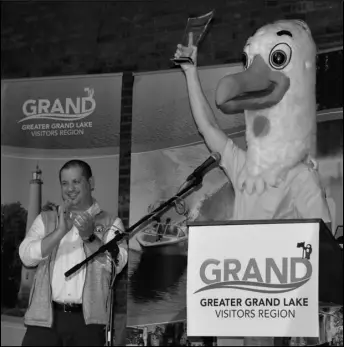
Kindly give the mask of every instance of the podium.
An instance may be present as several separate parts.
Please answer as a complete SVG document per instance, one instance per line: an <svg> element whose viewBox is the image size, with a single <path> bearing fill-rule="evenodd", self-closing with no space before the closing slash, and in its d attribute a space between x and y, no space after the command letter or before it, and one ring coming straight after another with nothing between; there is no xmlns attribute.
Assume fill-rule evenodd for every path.
<svg viewBox="0 0 344 347"><path fill-rule="evenodd" d="M332 307L337 308L343 305L343 251L322 219L308 219L306 220L270 220L215 222L210 223L198 222L188 222L189 232L187 286L187 323L189 336L218 336L218 345L243 345L237 341L246 337L309 337L318 338L322 336L323 327L319 327L319 309ZM220 343L225 340L225 344Z"/></svg>

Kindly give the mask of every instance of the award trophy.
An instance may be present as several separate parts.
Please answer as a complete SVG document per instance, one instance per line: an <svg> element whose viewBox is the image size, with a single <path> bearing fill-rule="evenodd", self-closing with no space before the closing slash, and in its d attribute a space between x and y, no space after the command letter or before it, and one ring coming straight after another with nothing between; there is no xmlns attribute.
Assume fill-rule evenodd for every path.
<svg viewBox="0 0 344 347"><path fill-rule="evenodd" d="M188 18L187 23L184 34L181 44L184 46L188 46L189 33L192 32L193 34L193 45L198 46L201 41L204 37L208 28L209 24L214 16L216 10L212 10L212 11L208 13L198 17L192 17ZM180 57L170 59L177 65L184 63L195 64L190 57Z"/></svg>

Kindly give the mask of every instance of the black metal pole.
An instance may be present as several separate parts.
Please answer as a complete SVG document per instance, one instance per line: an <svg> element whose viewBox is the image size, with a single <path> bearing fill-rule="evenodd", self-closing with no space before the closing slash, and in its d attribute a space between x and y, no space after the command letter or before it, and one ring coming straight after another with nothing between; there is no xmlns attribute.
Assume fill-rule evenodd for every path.
<svg viewBox="0 0 344 347"><path fill-rule="evenodd" d="M106 346L113 346L114 338L114 330L115 312L114 308L116 299L116 295L114 286L115 282L116 274L116 268L114 262L115 257L114 259L112 256L112 261L110 290L110 305L109 320L106 333L106 337L107 341L106 342Z"/></svg>

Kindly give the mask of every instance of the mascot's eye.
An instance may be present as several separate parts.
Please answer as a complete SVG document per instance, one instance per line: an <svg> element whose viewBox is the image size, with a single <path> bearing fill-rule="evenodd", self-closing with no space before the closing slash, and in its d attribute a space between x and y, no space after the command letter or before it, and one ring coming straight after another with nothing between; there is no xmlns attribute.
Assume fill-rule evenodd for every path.
<svg viewBox="0 0 344 347"><path fill-rule="evenodd" d="M274 65L279 67L280 66L284 64L287 59L286 54L282 51L275 51L272 56L272 62Z"/></svg>
<svg viewBox="0 0 344 347"><path fill-rule="evenodd" d="M277 70L281 70L286 67L289 63L291 58L291 52L292 52L290 47L288 44L282 43L284 44L279 44L275 46L272 50L270 54L269 62L272 67Z"/></svg>
<svg viewBox="0 0 344 347"><path fill-rule="evenodd" d="M242 56L242 62L245 70L246 68L247 70L248 64L248 57L246 53L244 52Z"/></svg>

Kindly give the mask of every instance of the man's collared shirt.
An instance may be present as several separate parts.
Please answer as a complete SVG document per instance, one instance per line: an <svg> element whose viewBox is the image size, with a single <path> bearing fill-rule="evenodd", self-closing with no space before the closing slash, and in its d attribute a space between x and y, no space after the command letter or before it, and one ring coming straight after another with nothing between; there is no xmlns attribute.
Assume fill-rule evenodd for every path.
<svg viewBox="0 0 344 347"><path fill-rule="evenodd" d="M68 278L65 278L64 273L80 262L84 260L86 256L84 250L82 241L77 228L74 225L71 230L64 236L60 242L57 253L51 281L52 287L52 297L53 301L71 303L82 303L82 294L85 281L86 271L85 266ZM41 215L38 215L28 232L19 249L20 258L26 266L37 266L42 259L41 244L42 240L45 236L44 224ZM119 246L120 252L118 257L119 261L116 271L117 273L121 272L127 262L128 256L127 250ZM122 229L122 223L118 217L112 227L104 236L103 242L107 243L115 237L115 228ZM111 261L109 256L109 262L105 265L111 272ZM88 211L97 207L96 201Z"/></svg>

